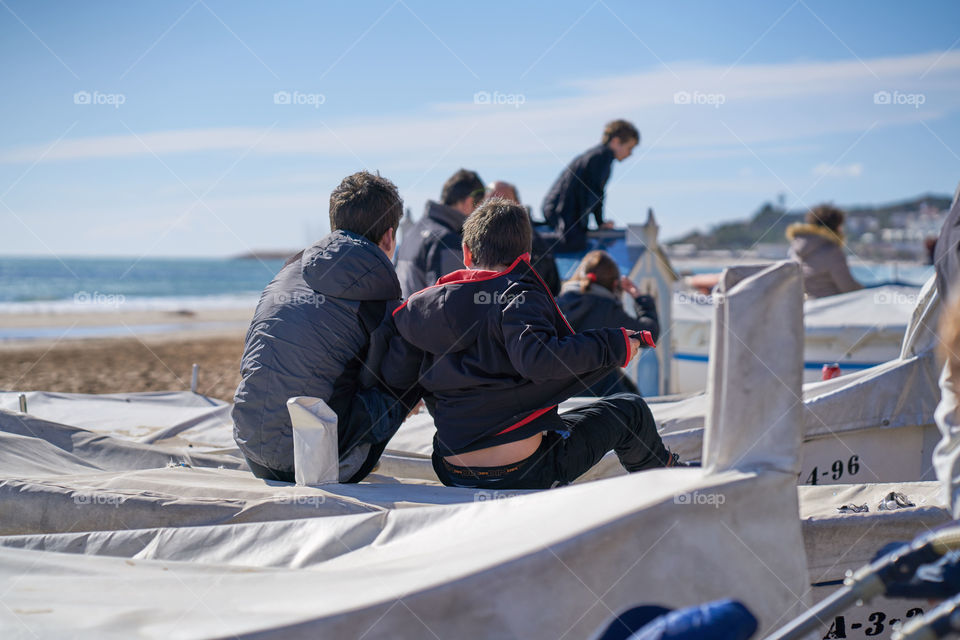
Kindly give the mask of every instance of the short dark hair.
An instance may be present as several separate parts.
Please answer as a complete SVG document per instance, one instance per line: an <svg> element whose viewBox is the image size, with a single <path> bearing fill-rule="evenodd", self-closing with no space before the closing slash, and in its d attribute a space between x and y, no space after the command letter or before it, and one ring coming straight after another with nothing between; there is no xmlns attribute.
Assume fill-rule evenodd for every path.
<svg viewBox="0 0 960 640"><path fill-rule="evenodd" d="M512 264L520 255L531 252L532 238L532 231L528 212L524 207L502 198L494 197L483 202L467 219L463 227L463 242L469 249L477 266L488 267Z"/></svg>
<svg viewBox="0 0 960 640"><path fill-rule="evenodd" d="M640 134L634 125L626 120L619 119L610 122L605 125L602 140L602 144L607 144L615 138L619 138L623 142L627 142L631 140L636 140L639 144L640 138Z"/></svg>
<svg viewBox="0 0 960 640"><path fill-rule="evenodd" d="M468 197L472 197L476 204L483 198L485 191L484 184L476 172L461 168L446 181L442 189L441 198L443 205L452 206Z"/></svg>
<svg viewBox="0 0 960 640"><path fill-rule="evenodd" d="M378 174L373 174L367 171L360 171L344 178L330 195L329 210L331 231L342 230L354 232L375 243L379 243L384 234L390 229L396 230L403 214L403 202L394 183Z"/></svg>
<svg viewBox="0 0 960 640"><path fill-rule="evenodd" d="M843 223L845 219L845 213L840 209L830 204L822 204L811 209L806 215L806 223L825 227L836 232Z"/></svg>

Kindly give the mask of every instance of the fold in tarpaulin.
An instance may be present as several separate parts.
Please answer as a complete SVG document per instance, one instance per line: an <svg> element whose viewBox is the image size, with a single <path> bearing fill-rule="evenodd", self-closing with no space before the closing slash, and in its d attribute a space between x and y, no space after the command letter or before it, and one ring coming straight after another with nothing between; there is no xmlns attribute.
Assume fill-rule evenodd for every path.
<svg viewBox="0 0 960 640"><path fill-rule="evenodd" d="M559 637L568 631L581 638L608 618L606 606L618 610L650 598L676 606L708 599L719 592L735 595L755 611L801 610L790 591L802 589L806 578L801 554L782 554L781 532L790 521L783 501L775 498L787 485L765 476L727 471L707 481L693 470L655 472L504 499L357 514L242 524L7 538L0 552L0 577L10 587L3 600L32 631L42 635L69 628L73 637L218 637L260 632L263 637L425 637ZM745 580L730 578L758 566L758 557L784 581L759 590ZM743 529L746 504L782 516L765 527ZM705 495L722 491L726 504L676 504L675 495ZM650 580L650 576L697 576L697 580ZM407 487L407 499L416 499L417 489ZM557 612L547 617L532 613L550 609Z"/></svg>
<svg viewBox="0 0 960 640"><path fill-rule="evenodd" d="M24 393L30 415L76 427L89 428L98 432L146 444L165 443L178 446L177 435L187 431L189 439L182 442L191 449L237 451L232 432L231 404L190 392L162 392L103 394L97 395L30 391ZM18 411L20 392L0 392L0 409Z"/></svg>
<svg viewBox="0 0 960 640"><path fill-rule="evenodd" d="M426 631L419 617L440 635L559 637L572 625L579 636L606 617L593 592L611 607L630 607L639 593L674 603L690 603L730 589L729 572L762 558L784 576L803 574L796 557L776 554L767 528L742 531L746 505L791 521L790 503L776 496L792 489L792 477L731 471L704 477L699 470L664 470L545 492L493 493L381 478L359 485L328 485L321 489L264 482L243 471L217 468L219 460L198 457L185 466L166 467L166 449L144 456L144 448L104 435L95 449L83 439L47 441L49 423L3 412L0 417L5 437L35 441L47 450L23 449L20 442L3 442L0 451L21 450L21 457L8 456L1 463L0 504L5 536L0 537L0 583L10 587L5 594L4 624L43 635L69 628L73 637L218 637L273 629L287 637L337 636L422 637ZM740 597L762 610L788 605L788 590L755 593L743 582ZM705 571L715 578L654 588L647 576ZM528 613L563 602L571 614L552 625ZM6 434L11 420L37 432L37 437ZM477 601L473 593L498 593Z"/></svg>

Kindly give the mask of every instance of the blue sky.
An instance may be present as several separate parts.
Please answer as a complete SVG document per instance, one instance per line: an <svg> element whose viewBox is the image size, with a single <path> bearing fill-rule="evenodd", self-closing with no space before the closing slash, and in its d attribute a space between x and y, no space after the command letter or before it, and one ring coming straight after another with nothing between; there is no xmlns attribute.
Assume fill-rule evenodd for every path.
<svg viewBox="0 0 960 640"><path fill-rule="evenodd" d="M394 0L367 2L35 2L0 0L0 119L0 255L227 256L252 249L301 247L327 232L327 196L342 177L359 169L377 170L394 181L417 218L427 198L437 198L444 179L461 166L476 169L485 180L510 179L536 211L551 182L573 156L598 142L604 121L623 116L638 125L644 141L633 157L615 166L607 191L607 215L621 223L642 221L653 206L667 238L720 221L747 216L781 192L792 209L830 200L839 204L879 203L929 192L951 194L960 179L960 8L957 2L835 2L793 1L646 3L612 1L539 3L489 2L469 8L459 3Z"/></svg>

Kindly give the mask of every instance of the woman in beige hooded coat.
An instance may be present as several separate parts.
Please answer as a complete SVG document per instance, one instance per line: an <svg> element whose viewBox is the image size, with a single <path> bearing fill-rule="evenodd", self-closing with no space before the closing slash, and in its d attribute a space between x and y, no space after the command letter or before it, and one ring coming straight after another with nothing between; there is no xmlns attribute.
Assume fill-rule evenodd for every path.
<svg viewBox="0 0 960 640"><path fill-rule="evenodd" d="M824 297L861 289L863 285L856 281L851 274L843 248L844 242L842 227L845 216L843 211L830 205L820 205L807 212L805 223L797 223L788 227L786 234L791 243L789 254L790 259L801 262L805 293L810 297Z"/></svg>

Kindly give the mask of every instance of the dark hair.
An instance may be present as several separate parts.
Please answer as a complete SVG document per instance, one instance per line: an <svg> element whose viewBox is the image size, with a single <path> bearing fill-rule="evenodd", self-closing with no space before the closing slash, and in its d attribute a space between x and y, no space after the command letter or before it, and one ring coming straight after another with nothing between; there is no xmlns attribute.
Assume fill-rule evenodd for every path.
<svg viewBox="0 0 960 640"><path fill-rule="evenodd" d="M403 213L403 202L394 183L385 178L366 171L361 171L344 178L331 194L330 198L329 211L331 231L342 230L354 232L375 243L379 243L384 234L390 229L397 229Z"/></svg>
<svg viewBox="0 0 960 640"><path fill-rule="evenodd" d="M482 267L490 267L512 264L520 255L531 252L532 231L527 210L521 206L499 197L494 197L483 202L466 220L463 227L463 243L470 249L475 265Z"/></svg>
<svg viewBox="0 0 960 640"><path fill-rule="evenodd" d="M605 125L602 140L602 144L607 144L615 138L619 138L623 142L627 142L631 140L636 140L639 144L640 138L640 134L634 125L626 120L619 119L610 122Z"/></svg>
<svg viewBox="0 0 960 640"><path fill-rule="evenodd" d="M612 257L606 252L601 250L595 250L587 253L581 261L571 281L578 283L581 291L585 293L589 288L591 284L596 284L614 292L618 290L620 275L619 267Z"/></svg>
<svg viewBox="0 0 960 640"><path fill-rule="evenodd" d="M482 200L485 192L484 184L476 172L465 169L460 169L447 180L443 187L441 195L442 204L452 206L466 198L472 197L475 204Z"/></svg>
<svg viewBox="0 0 960 640"><path fill-rule="evenodd" d="M809 224L826 227L832 231L837 232L845 219L845 213L840 209L829 204L822 204L811 209L806 215L805 221Z"/></svg>

